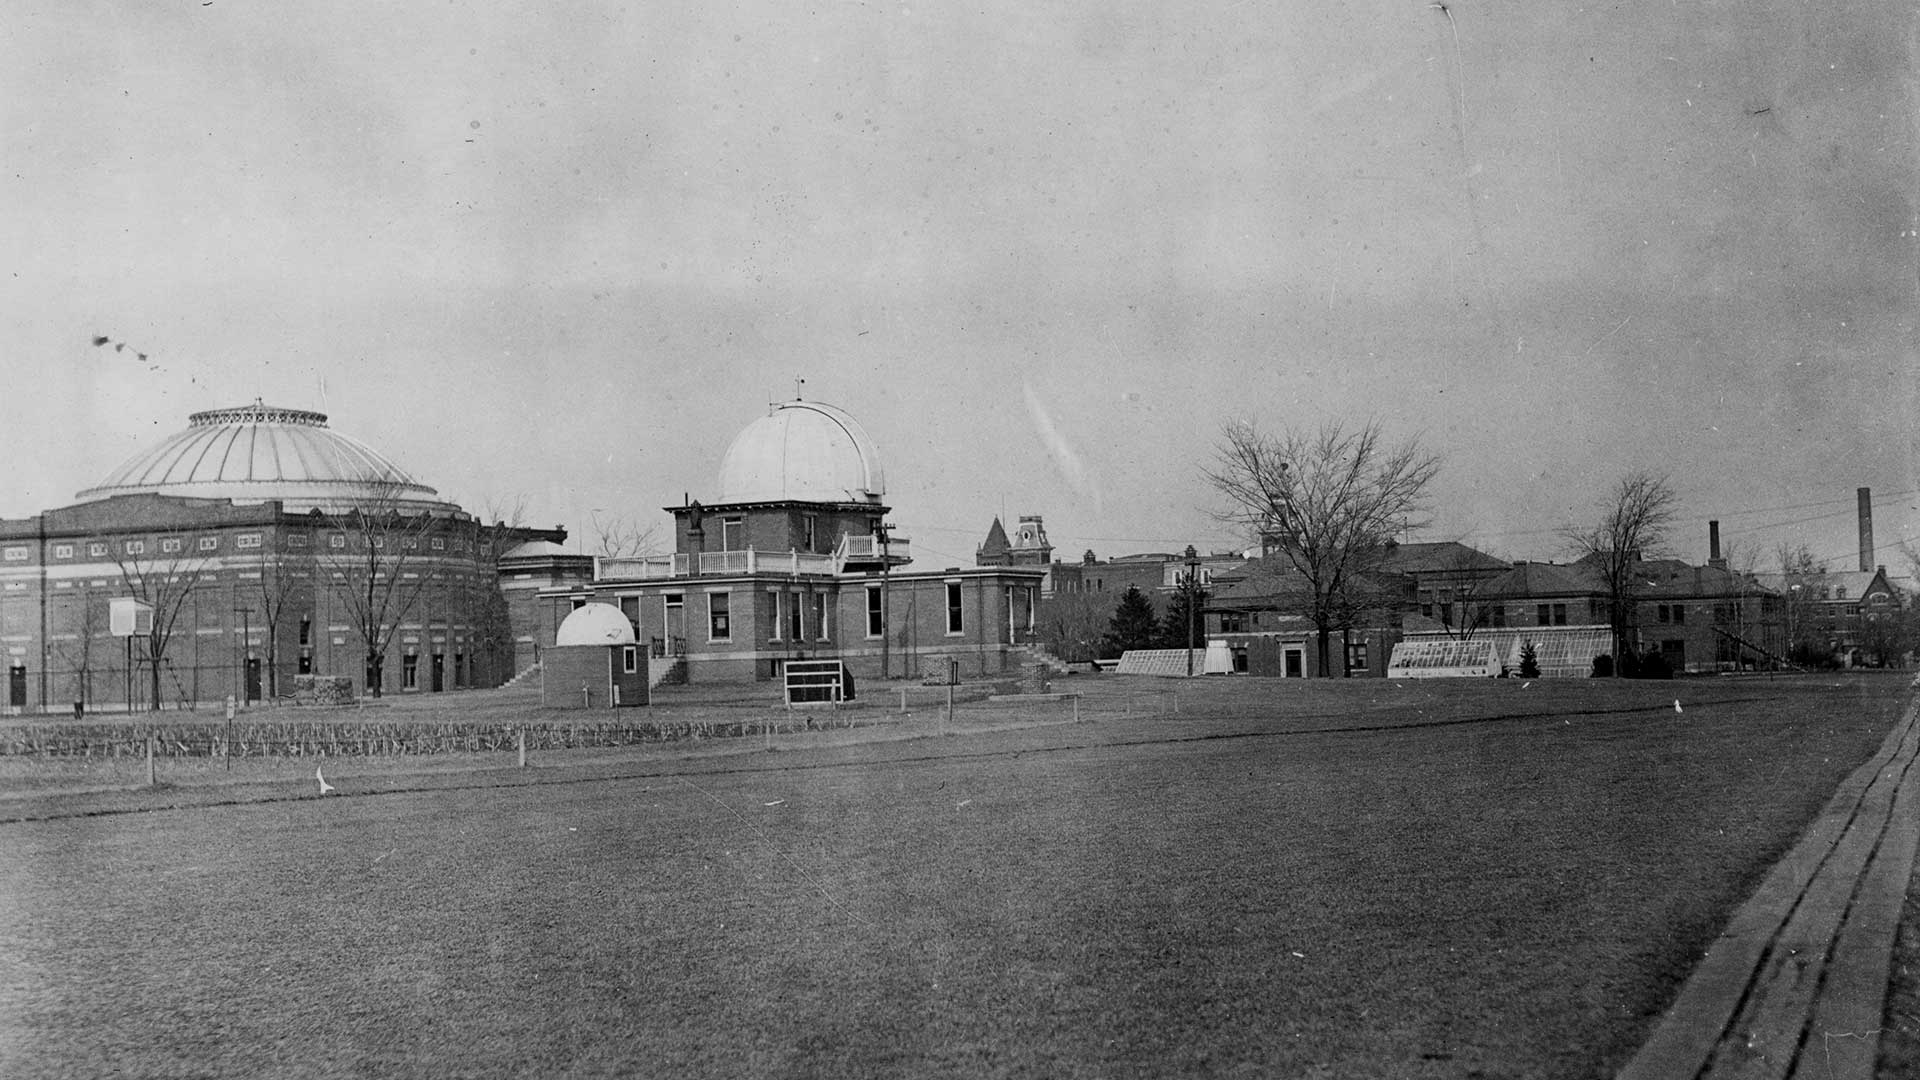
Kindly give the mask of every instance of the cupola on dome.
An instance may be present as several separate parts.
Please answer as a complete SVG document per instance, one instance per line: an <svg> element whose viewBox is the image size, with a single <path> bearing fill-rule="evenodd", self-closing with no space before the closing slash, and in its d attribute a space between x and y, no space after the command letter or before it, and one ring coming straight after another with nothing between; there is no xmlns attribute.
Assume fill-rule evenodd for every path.
<svg viewBox="0 0 1920 1080"><path fill-rule="evenodd" d="M127 461L96 486L77 493L82 502L143 493L252 502L280 500L290 512L318 509L333 511L377 501L408 509L451 510L434 489L415 481L384 456L355 439L328 428L323 413L269 406L257 401L253 405L197 412L189 416L189 427Z"/></svg>
<svg viewBox="0 0 1920 1080"><path fill-rule="evenodd" d="M722 460L718 485L718 503L791 501L877 504L884 495L884 479L874 445L857 421L841 409L816 402L797 400L773 404L768 415L751 422L733 441Z"/></svg>

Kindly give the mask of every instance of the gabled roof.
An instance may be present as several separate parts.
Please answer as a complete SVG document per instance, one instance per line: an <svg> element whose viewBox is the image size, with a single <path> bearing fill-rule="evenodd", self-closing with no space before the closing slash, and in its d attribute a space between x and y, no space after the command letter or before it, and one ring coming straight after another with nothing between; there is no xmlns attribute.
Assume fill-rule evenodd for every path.
<svg viewBox="0 0 1920 1080"><path fill-rule="evenodd" d="M1206 610L1265 610L1278 604L1287 605L1304 602L1312 593L1304 576L1283 556L1267 556L1215 571L1215 588L1207 590ZM1364 585L1387 595L1397 594L1410 602L1413 596L1414 580L1404 574L1380 572L1362 572L1357 579Z"/></svg>
<svg viewBox="0 0 1920 1080"><path fill-rule="evenodd" d="M1488 599L1502 597L1518 598L1599 595L1605 592L1600 580L1586 566L1531 562L1516 563L1508 572L1483 583L1477 589L1478 597Z"/></svg>
<svg viewBox="0 0 1920 1080"><path fill-rule="evenodd" d="M1456 541L1391 544L1382 560L1381 569L1401 573L1481 573L1507 570L1511 564Z"/></svg>

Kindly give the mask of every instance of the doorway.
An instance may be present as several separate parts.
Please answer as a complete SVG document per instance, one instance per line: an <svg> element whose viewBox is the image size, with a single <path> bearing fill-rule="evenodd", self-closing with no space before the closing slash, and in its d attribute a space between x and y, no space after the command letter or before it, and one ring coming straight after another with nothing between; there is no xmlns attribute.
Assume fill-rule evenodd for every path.
<svg viewBox="0 0 1920 1080"><path fill-rule="evenodd" d="M9 684L8 701L10 706L16 709L24 709L27 698L27 669L21 665L14 665L9 667Z"/></svg>
<svg viewBox="0 0 1920 1080"><path fill-rule="evenodd" d="M245 700L250 703L260 701L262 687L261 678L262 674L261 661L259 657L248 657L245 666Z"/></svg>
<svg viewBox="0 0 1920 1080"><path fill-rule="evenodd" d="M1284 678L1302 678L1304 674L1304 648L1299 646L1290 646L1283 649Z"/></svg>

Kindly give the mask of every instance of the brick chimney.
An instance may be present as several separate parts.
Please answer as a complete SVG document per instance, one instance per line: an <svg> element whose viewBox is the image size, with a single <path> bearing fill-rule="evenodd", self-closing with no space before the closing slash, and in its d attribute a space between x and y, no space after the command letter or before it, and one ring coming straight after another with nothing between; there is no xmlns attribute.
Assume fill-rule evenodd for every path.
<svg viewBox="0 0 1920 1080"><path fill-rule="evenodd" d="M1858 514L1859 558L1858 569L1863 572L1871 572L1875 569L1872 524L1872 513L1870 487L1857 488Z"/></svg>
<svg viewBox="0 0 1920 1080"><path fill-rule="evenodd" d="M1709 555L1708 566L1723 569L1727 565L1722 552L1718 520L1711 520L1709 524Z"/></svg>

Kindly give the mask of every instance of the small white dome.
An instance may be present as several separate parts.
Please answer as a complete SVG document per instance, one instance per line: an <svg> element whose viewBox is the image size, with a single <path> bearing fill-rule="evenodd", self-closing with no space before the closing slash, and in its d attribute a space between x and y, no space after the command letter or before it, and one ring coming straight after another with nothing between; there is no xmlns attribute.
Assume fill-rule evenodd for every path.
<svg viewBox="0 0 1920 1080"><path fill-rule="evenodd" d="M617 607L603 603L588 603L576 609L563 620L556 631L555 646L615 646L636 644L636 639L632 625Z"/></svg>
<svg viewBox="0 0 1920 1080"><path fill-rule="evenodd" d="M856 420L838 408L816 402L797 400L775 404L769 414L748 425L732 442L720 466L717 503L782 501L825 502L878 502L884 494L884 480L875 446Z"/></svg>

